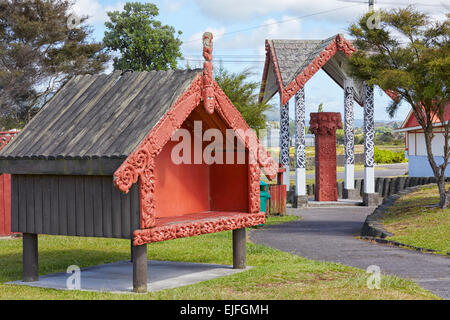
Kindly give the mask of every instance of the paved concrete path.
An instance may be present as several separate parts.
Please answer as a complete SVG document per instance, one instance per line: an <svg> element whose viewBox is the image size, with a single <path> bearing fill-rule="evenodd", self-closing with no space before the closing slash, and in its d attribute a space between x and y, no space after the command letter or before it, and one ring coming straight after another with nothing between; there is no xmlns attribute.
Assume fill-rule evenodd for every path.
<svg viewBox="0 0 450 320"><path fill-rule="evenodd" d="M372 212L374 208L360 207L340 207L333 208L288 209L290 214L301 216L303 219L298 221L266 227L265 229L253 230L250 236L253 242L265 245L308 258L318 260L336 262L366 270L369 265L378 265L383 273L395 275L404 278L410 278L421 286L446 299L450 299L450 257L427 254L399 248L376 244L354 238L359 232L367 215Z"/></svg>
<svg viewBox="0 0 450 320"><path fill-rule="evenodd" d="M230 275L250 269L252 267L247 267L247 269L233 269L232 266L212 264L182 262L162 261L152 261L147 262L148 270L148 291L155 291L183 286ZM89 267L81 269L80 278L80 286L79 290L86 291L90 291L120 293L129 293L133 291L133 266L131 262L127 261L121 261L112 263ZM7 282L7 284L25 285L29 286L54 289L67 290L67 282L72 273L61 272L47 275L41 275L38 282L24 282L21 280ZM69 281L70 285L74 281Z"/></svg>

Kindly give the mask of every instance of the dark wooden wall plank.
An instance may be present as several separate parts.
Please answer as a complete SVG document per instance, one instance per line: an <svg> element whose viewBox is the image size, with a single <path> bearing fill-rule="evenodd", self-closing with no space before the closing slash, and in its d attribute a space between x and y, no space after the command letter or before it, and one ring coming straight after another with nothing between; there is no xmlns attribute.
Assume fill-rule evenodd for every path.
<svg viewBox="0 0 450 320"><path fill-rule="evenodd" d="M59 189L58 176L49 176L50 186L50 206L51 210L50 227L50 234L57 235L59 234L59 200L58 202L59 194Z"/></svg>
<svg viewBox="0 0 450 320"><path fill-rule="evenodd" d="M67 192L66 196L67 204L67 234L71 236L75 236L76 234L76 223L77 225L76 216L76 201L75 178L72 176L68 176L67 178L66 176L67 184L66 182L67 188Z"/></svg>
<svg viewBox="0 0 450 320"><path fill-rule="evenodd" d="M84 200L85 202L84 191L84 177L82 176L76 176L74 177L75 183L75 200L76 222L76 234L85 234L85 221L84 223L85 217L84 213L85 211L85 205Z"/></svg>
<svg viewBox="0 0 450 320"><path fill-rule="evenodd" d="M35 207L30 209L32 210L34 209L34 214L35 220L34 224L35 229L35 233L40 234L44 233L43 232L43 205L42 201L43 197L43 187L42 189L43 180L41 177L37 176L32 176L34 183L33 192L34 190L34 206ZM30 214L32 214L31 211Z"/></svg>
<svg viewBox="0 0 450 320"><path fill-rule="evenodd" d="M111 177L101 177L102 187L102 194L101 192L102 197L103 219L103 227L104 237L113 237L112 226L112 207L111 190L115 187L111 184L113 183Z"/></svg>
<svg viewBox="0 0 450 320"><path fill-rule="evenodd" d="M17 180L18 180L17 176L11 176L11 231L16 232L20 231L19 230L19 200L18 185Z"/></svg>
<svg viewBox="0 0 450 320"><path fill-rule="evenodd" d="M18 176L17 183L18 181L18 193L19 197L18 202L18 206L19 226L19 230L27 230L27 226L26 221L27 217L26 206L26 186L25 179L27 179L23 176Z"/></svg>
<svg viewBox="0 0 450 320"><path fill-rule="evenodd" d="M43 224L42 233L45 234L50 234L51 232L51 222L52 218L51 213L51 190L50 177L48 176L42 176L40 180L41 180L42 196L42 202L43 220Z"/></svg>
<svg viewBox="0 0 450 320"><path fill-rule="evenodd" d="M84 223L85 229L85 235L89 237L95 236L94 235L94 216L93 209L94 211L93 204L93 178L91 177L86 177L88 176L84 177L84 190L85 202L84 200L85 208L85 219Z"/></svg>
<svg viewBox="0 0 450 320"><path fill-rule="evenodd" d="M98 237L102 237L104 235L103 230L103 219L102 196L102 179L98 177L94 178L96 179L92 179L93 190L93 194L95 195L93 198L93 211L94 235Z"/></svg>
<svg viewBox="0 0 450 320"><path fill-rule="evenodd" d="M31 233L37 233L35 232L34 201L34 177L32 176L25 176L26 190L26 210L27 222L26 220L27 230Z"/></svg>
<svg viewBox="0 0 450 320"><path fill-rule="evenodd" d="M62 176L58 176L59 193L58 202L58 208L59 226L59 234L62 235L67 235L68 233L67 220L68 220L67 213L67 191L68 185L66 182L67 177Z"/></svg>
<svg viewBox="0 0 450 320"><path fill-rule="evenodd" d="M121 200L120 202L121 193L116 188L112 188L114 189L111 189L112 197L112 227L113 237L118 238L120 238L122 233L121 206Z"/></svg>

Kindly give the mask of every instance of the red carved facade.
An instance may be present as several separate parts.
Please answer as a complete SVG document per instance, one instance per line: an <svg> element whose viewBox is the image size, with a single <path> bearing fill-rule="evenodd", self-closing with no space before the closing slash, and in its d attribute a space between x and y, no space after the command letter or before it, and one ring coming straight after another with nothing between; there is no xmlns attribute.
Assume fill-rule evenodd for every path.
<svg viewBox="0 0 450 320"><path fill-rule="evenodd" d="M278 164L269 156L267 151L259 142L255 132L250 129L240 113L234 106L212 77L212 34L206 33L203 37L205 62L203 72L198 74L189 87L181 96L140 144L128 157L116 171L114 175L114 183L118 189L125 193L139 180L140 184L140 203L141 207L140 222L141 229L149 230L136 230L135 236L147 239L154 238L157 232L167 232L166 236L157 236L164 238L173 238L174 234L171 230L176 227L167 227L161 228L157 220L157 205L155 197L155 183L157 178L155 174L155 158L169 141L173 133L180 128L196 107L202 104L208 115L216 112L227 127L234 130L238 138L245 146L248 151L248 214L259 214L260 208L259 189L260 167L270 179L275 178L278 170ZM239 228L244 224L230 216L226 225L227 230ZM244 225L253 219L249 216ZM134 241L142 244L143 239ZM143 236L151 234L151 238ZM191 222L197 226L197 221Z"/></svg>
<svg viewBox="0 0 450 320"><path fill-rule="evenodd" d="M337 190L336 159L336 130L342 128L342 122L340 113L324 112L318 113L310 113L310 130L315 136L315 201L337 201L338 197Z"/></svg>

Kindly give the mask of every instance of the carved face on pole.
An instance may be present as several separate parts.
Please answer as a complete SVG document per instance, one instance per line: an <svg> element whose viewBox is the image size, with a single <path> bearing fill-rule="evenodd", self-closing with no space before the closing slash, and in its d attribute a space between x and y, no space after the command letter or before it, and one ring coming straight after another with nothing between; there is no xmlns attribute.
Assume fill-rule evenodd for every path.
<svg viewBox="0 0 450 320"><path fill-rule="evenodd" d="M213 75L212 71L213 67L211 62L213 57L212 54L213 47L212 44L213 35L209 32L205 32L203 36L203 55L205 59L203 70L203 101L205 110L211 115L214 111L214 90L212 85L213 81Z"/></svg>
<svg viewBox="0 0 450 320"><path fill-rule="evenodd" d="M212 33L208 32L205 32L203 35L203 55L205 60L208 61L212 61L212 54L213 48L212 43L213 37Z"/></svg>

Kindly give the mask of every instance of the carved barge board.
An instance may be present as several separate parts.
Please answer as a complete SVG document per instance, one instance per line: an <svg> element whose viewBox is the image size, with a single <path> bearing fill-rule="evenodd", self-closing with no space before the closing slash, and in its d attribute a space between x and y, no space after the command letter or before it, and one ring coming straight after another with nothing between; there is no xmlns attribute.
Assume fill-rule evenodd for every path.
<svg viewBox="0 0 450 320"><path fill-rule="evenodd" d="M143 244L199 235L218 232L233 230L249 227L266 223L265 212L255 213L223 212L205 212L201 213L181 216L170 218L166 218L156 219L156 226L152 228L137 230L134 233L134 246L138 246Z"/></svg>
<svg viewBox="0 0 450 320"><path fill-rule="evenodd" d="M130 239L134 230L139 229L139 184L134 185L128 194L123 194L114 187L111 176L67 176L45 175L12 175L12 231L27 233L76 236L116 238Z"/></svg>

